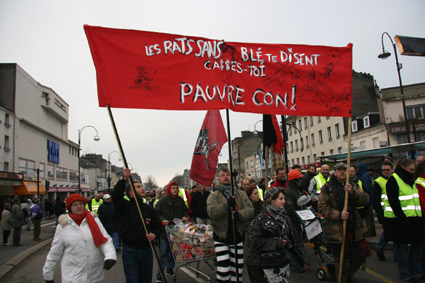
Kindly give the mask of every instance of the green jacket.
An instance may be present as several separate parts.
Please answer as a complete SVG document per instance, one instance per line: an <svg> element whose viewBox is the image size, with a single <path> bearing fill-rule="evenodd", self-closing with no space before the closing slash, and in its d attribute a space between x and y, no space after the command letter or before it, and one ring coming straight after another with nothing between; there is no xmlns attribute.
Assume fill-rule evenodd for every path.
<svg viewBox="0 0 425 283"><path fill-rule="evenodd" d="M207 200L207 212L211 220L211 224L214 232L221 240L226 238L229 222L228 224L228 211L227 200L221 191L217 190L210 194ZM238 208L238 212L240 217L236 222L237 229L243 238L246 231L249 223L253 218L254 209L253 205L245 192L240 190L236 190L236 203Z"/></svg>
<svg viewBox="0 0 425 283"><path fill-rule="evenodd" d="M184 217L188 217L188 209L183 199L178 196L175 198L170 197L169 195L166 195L160 199L157 203L154 208L158 215L161 221L167 220L171 222L175 218L181 219ZM166 240L167 238L165 231L165 228L163 228L163 233L161 233L160 239Z"/></svg>
<svg viewBox="0 0 425 283"><path fill-rule="evenodd" d="M341 243L343 230L343 221L340 217L344 207L344 197L345 193L344 189L344 185L337 180L336 176L332 176L329 182L324 185L319 196L318 208L319 212L324 216L326 223L324 230L326 238L329 243ZM355 241L359 241L364 238L364 234L365 230L364 225L359 213L357 211L356 207L366 205L368 202L369 198L368 194L360 189L357 184L351 183L353 187L353 193L349 194L348 203L348 212L350 213L350 217L347 223L347 231L349 231L350 227L354 227Z"/></svg>

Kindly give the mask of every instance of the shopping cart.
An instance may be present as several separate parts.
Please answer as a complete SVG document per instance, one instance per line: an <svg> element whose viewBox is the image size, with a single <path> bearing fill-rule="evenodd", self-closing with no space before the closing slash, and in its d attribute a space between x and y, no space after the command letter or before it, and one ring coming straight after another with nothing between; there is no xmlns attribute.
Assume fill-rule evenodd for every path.
<svg viewBox="0 0 425 283"><path fill-rule="evenodd" d="M324 234L322 228L322 224L324 223L324 219L321 215L317 213L311 208L307 208L307 209L296 211L297 217L300 219L306 233L307 239L311 242L308 244L314 248L314 253L319 262L319 267L316 271L317 276L319 280L335 279L335 261L333 256L327 252L323 252L321 248L326 247L326 242Z"/></svg>
<svg viewBox="0 0 425 283"><path fill-rule="evenodd" d="M215 274L215 269L208 261L213 259L215 256L212 227L209 225L197 225L189 222L185 223L178 219L173 219L173 225L167 225L165 228L168 240L176 265L175 277L173 275L173 282L176 282L177 274L178 270L183 267L190 270L195 273L197 277L202 276L207 282L211 282L211 275ZM199 270L202 261L212 271L208 273Z"/></svg>

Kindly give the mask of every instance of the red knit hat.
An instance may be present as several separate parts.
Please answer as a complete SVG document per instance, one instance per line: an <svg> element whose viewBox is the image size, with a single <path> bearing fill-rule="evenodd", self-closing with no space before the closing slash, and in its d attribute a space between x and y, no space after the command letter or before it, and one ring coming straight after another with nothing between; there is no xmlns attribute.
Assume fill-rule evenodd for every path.
<svg viewBox="0 0 425 283"><path fill-rule="evenodd" d="M301 178L304 176L296 169L294 169L290 171L288 175L288 180L290 181L296 179Z"/></svg>
<svg viewBox="0 0 425 283"><path fill-rule="evenodd" d="M67 197L65 201L66 203L66 208L68 211L73 202L77 201L81 201L85 204L86 204L86 200L79 194L71 194L71 195Z"/></svg>

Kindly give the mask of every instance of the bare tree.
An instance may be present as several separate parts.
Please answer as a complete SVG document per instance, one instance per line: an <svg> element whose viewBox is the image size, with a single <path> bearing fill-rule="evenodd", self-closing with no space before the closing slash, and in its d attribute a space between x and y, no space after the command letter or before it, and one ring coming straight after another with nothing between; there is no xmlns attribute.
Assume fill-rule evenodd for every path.
<svg viewBox="0 0 425 283"><path fill-rule="evenodd" d="M147 177L145 183L144 181L144 186L145 190L149 191L150 190L159 188L158 187L158 185L156 181L154 176L150 175L148 176Z"/></svg>

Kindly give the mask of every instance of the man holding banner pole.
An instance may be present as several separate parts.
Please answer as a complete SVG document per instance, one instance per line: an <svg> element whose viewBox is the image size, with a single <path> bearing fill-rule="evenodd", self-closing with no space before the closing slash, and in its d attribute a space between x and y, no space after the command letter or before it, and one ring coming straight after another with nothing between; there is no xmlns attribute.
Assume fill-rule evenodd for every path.
<svg viewBox="0 0 425 283"><path fill-rule="evenodd" d="M216 282L236 282L237 278L242 278L243 270L243 239L250 220L253 218L254 208L251 202L245 192L240 190L235 190L233 197L231 190L230 172L226 169L223 169L219 172L218 179L219 185L217 190L210 194L207 200L207 211L210 218L214 233L213 232L214 245L217 258L217 267ZM233 230L232 220L235 222L235 230ZM235 248L237 249L235 254ZM237 259L235 257L236 253Z"/></svg>

